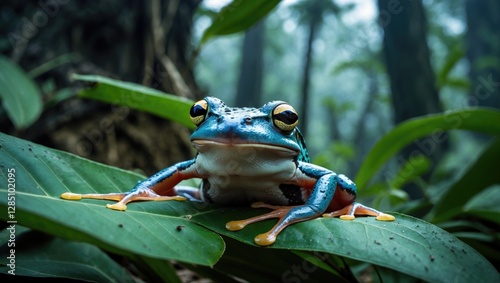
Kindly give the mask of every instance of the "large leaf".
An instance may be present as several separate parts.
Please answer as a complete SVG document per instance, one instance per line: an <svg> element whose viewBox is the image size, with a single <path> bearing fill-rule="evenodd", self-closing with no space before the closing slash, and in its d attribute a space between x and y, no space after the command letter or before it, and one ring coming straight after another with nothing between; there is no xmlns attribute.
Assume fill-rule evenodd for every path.
<svg viewBox="0 0 500 283"><path fill-rule="evenodd" d="M104 207L105 201L87 200L73 202L59 199L59 194L65 191L79 192L114 192L127 190L141 177L132 173L102 165L62 152L50 149L11 137L0 134L0 157L2 161L4 175L0 189L0 218L7 221L7 169L15 168L16 200L15 219L18 223L68 239L84 241L98 246L109 251L130 256L137 255L154 259L175 259L196 264L213 265L225 248L219 236L207 230L201 226L253 246L253 237L269 229L276 222L271 220L254 224L238 232L230 232L224 228L227 221L249 217L266 211L262 209L226 208L187 202L140 202L129 204L126 212L112 211ZM271 248L327 252L387 267L428 281L445 282L449 280L460 282L479 281L479 278L492 282L499 279L498 274L488 261L473 249L438 227L421 220L396 213L396 222L380 222L372 218L357 218L353 221L343 221L339 219L317 219L292 225L285 230ZM252 259L242 258L242 264L251 264Z"/></svg>
<svg viewBox="0 0 500 283"><path fill-rule="evenodd" d="M78 280L84 280L96 282L135 282L131 275L122 267L115 262L105 253L93 245L82 243L72 242L42 234L41 232L30 231L21 226L15 225L15 244L14 248L15 264L9 267L10 260L5 257L0 258L0 273L7 273L14 267L15 276L44 277L57 277ZM0 233L3 235L11 232L5 229ZM7 245L3 247L10 251L10 249ZM5 251L1 254L10 254ZM9 235L5 235L7 240Z"/></svg>
<svg viewBox="0 0 500 283"><path fill-rule="evenodd" d="M93 244L112 252L125 255L137 254L146 257L165 259L172 259L204 265L213 265L223 253L224 244L220 236L193 223L184 216L196 211L193 206L181 205L175 201L158 203L135 203L130 205L126 213L105 208L102 201L68 201L59 198L60 194L67 191L78 193L113 192L128 191L142 176L86 160L73 155L34 144L0 133L0 155L2 175L0 179L0 220L16 220L19 224L67 239L83 241ZM15 214L8 214L8 188L12 189L15 185ZM8 170L15 170L14 176L7 174ZM182 232L177 230L177 226L183 226Z"/></svg>
<svg viewBox="0 0 500 283"><path fill-rule="evenodd" d="M328 272L323 269L318 267L318 265L326 265L325 261L332 258L332 255L309 252L302 252L305 257L300 257L295 253L301 253L283 249L269 249L260 247L245 245L226 236L224 239L227 245L225 253L221 260L212 269L228 274L232 274L249 282L294 282L298 277L299 272L307 273L307 282L325 282L325 278L330 282L348 282L344 274L341 275L335 272ZM314 264L309 261L316 261ZM241 266L245 266L243 271Z"/></svg>
<svg viewBox="0 0 500 283"><path fill-rule="evenodd" d="M500 225L500 206L498 205L500 202L500 184L489 187L476 195L471 199L467 203L464 208L464 211L470 214L473 214L482 218L495 222Z"/></svg>
<svg viewBox="0 0 500 283"><path fill-rule="evenodd" d="M448 83L450 79L450 75L451 71L455 68L458 62L463 58L464 54L464 49L462 46L458 45L456 46L450 50L446 57L443 65L438 71L437 78L437 82L438 88L442 88L443 86L448 85Z"/></svg>
<svg viewBox="0 0 500 283"><path fill-rule="evenodd" d="M193 130L195 126L191 121L189 115L189 110L193 103L191 100L173 95L165 93L161 91L130 82L126 82L95 75L82 75L74 74L73 79L92 83L91 86L80 92L79 96L84 98L93 99L127 107L134 109L143 111L177 122Z"/></svg>
<svg viewBox="0 0 500 283"><path fill-rule="evenodd" d="M474 163L470 165L466 172L455 181L446 192L438 201L429 215L433 223L446 220L463 213L464 205L476 195L492 185L500 184L500 174L498 174L498 170L500 163L500 138L496 138L492 142L477 159Z"/></svg>
<svg viewBox="0 0 500 283"><path fill-rule="evenodd" d="M234 0L223 8L217 15L210 26L204 31L200 45L202 45L215 36L224 35L240 32L247 29L267 15L281 0Z"/></svg>
<svg viewBox="0 0 500 283"><path fill-rule="evenodd" d="M155 259L147 257L138 256L133 259L134 264L140 268L144 277L147 278L141 278L148 282L161 282L178 283L182 283L174 267L170 261L163 260L159 259Z"/></svg>
<svg viewBox="0 0 500 283"><path fill-rule="evenodd" d="M328 272L318 266L324 266L336 256L329 254L301 251L293 251L282 249L271 249L247 245L228 237L223 237L226 244L226 249L224 255L215 266L211 267L195 266L191 265L185 266L206 278L211 278L214 282L235 282L297 282L307 278L306 282L354 282L351 280L346 280L346 271L343 271L342 275L334 271ZM296 255L300 253L303 257ZM239 279L235 280L232 276Z"/></svg>
<svg viewBox="0 0 500 283"><path fill-rule="evenodd" d="M2 101L3 107L16 128L21 129L25 128L32 124L41 114L43 107L41 95L41 91L36 84L19 66L2 56L0 56L0 98Z"/></svg>
<svg viewBox="0 0 500 283"><path fill-rule="evenodd" d="M360 188L364 188L370 180L380 168L385 163L398 152L406 146L418 139L428 136L430 137L416 143L422 152L418 152L425 155L433 151L437 144L442 142L444 131L457 129L468 130L495 135L500 135L500 111L486 108L476 108L429 115L421 117L414 118L400 124L380 139L371 150L366 157L360 169L356 178L356 183Z"/></svg>
<svg viewBox="0 0 500 283"><path fill-rule="evenodd" d="M401 214L395 213L396 218L395 222L384 222L378 221L371 217L359 217L352 221L344 221L339 219L321 218L295 224L289 227L279 235L278 239L270 248L316 251L331 253L393 269L430 282L499 282L500 276L493 266L478 252L452 235L438 227L422 220ZM224 223L239 217L248 217L260 214L266 210L237 209L220 209L207 213L195 215L193 220L220 233L251 245L256 234L264 232L271 228L275 221L269 221L253 224L238 232L230 232L225 229Z"/></svg>

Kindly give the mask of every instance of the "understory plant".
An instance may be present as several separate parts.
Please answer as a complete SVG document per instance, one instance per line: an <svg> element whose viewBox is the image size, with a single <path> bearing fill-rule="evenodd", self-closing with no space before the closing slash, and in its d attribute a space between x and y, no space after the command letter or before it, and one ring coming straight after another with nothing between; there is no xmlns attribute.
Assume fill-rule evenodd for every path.
<svg viewBox="0 0 500 283"><path fill-rule="evenodd" d="M13 271L19 276L62 278L102 282L136 282L138 277L148 281L180 282L173 266L174 262L216 281L235 281L235 277L252 282L277 280L286 282L317 281L354 282L367 275L381 281L402 278L411 282L418 279L434 282L494 282L499 280L498 272L484 254L458 238L456 221L460 221L468 233L476 233L476 244L485 244L485 238L498 236L498 232L471 231L463 215L498 225L500 212L494 202L499 199L498 176L483 174L499 159L500 141L496 138L479 158L432 203L430 212L422 219L395 212L396 222L381 222L369 217L359 217L352 221L320 218L295 224L287 228L272 246L264 248L256 246L252 240L255 235L271 228L275 221L269 220L254 224L238 232L226 231L225 222L257 215L266 211L247 207L225 207L189 202L140 202L129 204L126 213L105 208L103 200L68 201L60 199L60 194L68 191L78 193L102 193L127 191L146 176L82 158L69 153L49 148L4 134L0 134L1 181L0 186L0 217L4 224L1 243L4 256L0 260L0 272L7 274ZM452 130L470 130L496 136L500 135L500 111L477 108L416 118L398 126L381 138L368 155L356 178L362 200L363 190L382 167L402 148L416 139L431 134L433 129ZM97 76L75 75L75 79L92 84L78 94L83 98L99 100L141 110L192 127L188 114L191 101L138 85ZM431 223L450 228L451 233Z"/></svg>

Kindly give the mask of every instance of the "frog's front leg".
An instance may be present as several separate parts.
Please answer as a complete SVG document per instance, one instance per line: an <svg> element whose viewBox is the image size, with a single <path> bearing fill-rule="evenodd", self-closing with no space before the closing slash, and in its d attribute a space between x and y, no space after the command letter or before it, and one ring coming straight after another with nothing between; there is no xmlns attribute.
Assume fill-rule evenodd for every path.
<svg viewBox="0 0 500 283"><path fill-rule="evenodd" d="M262 215L247 219L228 222L226 225L227 230L236 231L242 229L249 224L272 218L279 218L278 222L270 231L256 236L254 240L257 245L264 246L273 244L276 240L276 238L281 231L291 224L315 218L325 212L333 198L339 181L339 176L333 172L311 164L300 162L298 168L295 178L299 183L312 184L312 191L304 205L292 206L274 206L258 202L251 206L255 208L263 207L273 209L273 211Z"/></svg>
<svg viewBox="0 0 500 283"><path fill-rule="evenodd" d="M78 200L84 198L110 200L119 201L114 204L107 204L106 207L117 210L126 210L126 204L133 201L148 200L160 201L169 200L173 200L184 201L186 198L182 196L178 196L175 189L175 185L181 181L187 179L199 177L195 167L195 159L178 163L161 171L160 171L147 179L137 184L131 191L123 193L95 194L77 194L68 192L61 195L61 198L71 200Z"/></svg>

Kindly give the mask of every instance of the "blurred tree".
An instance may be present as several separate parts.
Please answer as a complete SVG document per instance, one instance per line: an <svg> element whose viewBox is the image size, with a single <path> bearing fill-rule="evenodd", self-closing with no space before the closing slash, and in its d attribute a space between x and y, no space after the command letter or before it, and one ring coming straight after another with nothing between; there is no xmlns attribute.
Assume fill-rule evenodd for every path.
<svg viewBox="0 0 500 283"><path fill-rule="evenodd" d="M467 49L466 55L470 63L469 76L471 83L469 102L470 106L486 106L500 108L500 17L498 16L500 12L500 2L496 0L487 0L479 1L467 0L465 3L466 7L467 23L467 33L466 35Z"/></svg>
<svg viewBox="0 0 500 283"><path fill-rule="evenodd" d="M354 144L354 148L357 149L357 153L354 159L349 164L349 172L356 172L359 168L363 161L365 156L368 152L370 147L366 144L371 140L366 137L369 135L367 127L369 116L374 114L373 107L379 93L379 80L377 76L380 71L376 69L379 65L375 54L370 54L374 57L370 65L365 64L361 70L367 79L368 89L367 99L362 109L361 114L356 123L356 130L352 139L352 143Z"/></svg>
<svg viewBox="0 0 500 283"><path fill-rule="evenodd" d="M425 13L421 1L402 1L380 0L378 2L380 16L379 20L384 30L383 46L386 65L390 80L392 100L394 111L394 120L396 124L411 118L442 111L439 99L439 94L436 85L435 76L430 61L430 53L427 43L427 25ZM440 158L447 143L441 132L441 136L416 142L402 151L403 160L408 160L412 156L422 154L430 157L435 165ZM405 188L412 199L423 198L423 192L413 184Z"/></svg>
<svg viewBox="0 0 500 283"><path fill-rule="evenodd" d="M311 69L313 54L313 43L323 23L324 16L329 13L338 13L341 9L332 1L327 0L323 1L302 1L297 3L294 7L300 14L300 21L307 29L307 41L303 61L303 65L301 83L301 99L300 107L298 110L301 118L299 123L302 132L304 136L307 136L308 111L310 86Z"/></svg>
<svg viewBox="0 0 500 283"><path fill-rule="evenodd" d="M263 78L263 57L264 43L265 23L265 19L263 19L252 28L245 32L242 49L242 57L240 67L240 73L238 81L236 97L236 106L241 107L247 106L248 107L259 107L261 103Z"/></svg>
<svg viewBox="0 0 500 283"><path fill-rule="evenodd" d="M45 63L45 70L35 78L42 87L48 83L54 86L43 94L46 103L58 90L76 87L71 80L71 73L86 73L103 75L146 85L182 96L193 98L201 96L189 65L187 55L191 40L192 19L198 4L199 0L149 0L144 2L111 0L95 2L79 1L2 1L0 5L0 31L3 35L0 46L2 54L14 60L25 70L31 70ZM103 104L75 99L69 99L45 110L42 116L33 126L22 132L16 132L5 118L0 118L3 131L52 147L75 153L104 163L129 169L141 168L148 175L175 161L184 160L192 155L188 131L180 126L144 113L139 113L124 107L111 107ZM55 57L74 53L72 61L61 64L55 63Z"/></svg>
<svg viewBox="0 0 500 283"><path fill-rule="evenodd" d="M331 127L332 132L330 140L343 140L348 142L357 153L349 160L346 172L353 176L364 160L366 154L373 145L372 132L377 130L367 126L379 119L374 107L376 102L380 95L380 77L383 73L384 69L382 65L381 52L371 50L368 46L364 46L355 57L339 64L332 72L337 75L342 72L352 70L358 71L362 77L360 80L359 87L363 84L366 84L366 99L358 99L361 110L359 116L355 122L354 127L356 129L350 137L342 137L339 127ZM338 115L344 115L342 111L352 111L354 107L351 103L344 103L339 105L331 98L326 101L328 106L332 110L328 111L329 120L330 125L337 125L339 120Z"/></svg>

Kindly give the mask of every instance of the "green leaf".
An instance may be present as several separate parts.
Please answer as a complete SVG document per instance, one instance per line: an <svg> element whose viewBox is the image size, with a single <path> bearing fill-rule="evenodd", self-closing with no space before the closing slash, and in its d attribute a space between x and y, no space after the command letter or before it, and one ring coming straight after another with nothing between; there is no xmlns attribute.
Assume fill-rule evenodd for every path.
<svg viewBox="0 0 500 283"><path fill-rule="evenodd" d="M132 276L122 267L115 262L106 254L96 247L85 243L72 242L57 238L51 237L42 233L33 231L27 231L21 226L15 225L16 234L15 243L15 276L43 277L55 277L78 280L83 280L97 282L135 282ZM6 256L0 259L0 273L7 274L11 268L10 263ZM7 254L8 249L1 254ZM1 234L10 232L5 230Z"/></svg>
<svg viewBox="0 0 500 283"><path fill-rule="evenodd" d="M171 262L164 260L151 258L147 257L138 256L133 259L134 264L140 268L144 277L146 282L161 282L178 283L182 283L176 271Z"/></svg>
<svg viewBox="0 0 500 283"><path fill-rule="evenodd" d="M458 129L474 131L487 134L500 135L500 111L487 108L474 108L424 116L411 119L404 122L398 125L378 141L367 155L360 169L356 178L356 184L361 188L365 187L382 165L406 146L418 139L428 136L430 136L423 140L416 143L422 152L416 152L424 155L433 151L436 145L442 142L444 131Z"/></svg>
<svg viewBox="0 0 500 283"><path fill-rule="evenodd" d="M195 125L191 122L189 115L189 111L193 103L191 100L162 92L158 90L146 87L138 84L116 80L96 75L82 75L74 74L73 79L92 83L91 87L87 88L80 92L79 96L83 98L93 99L118 105L150 113L179 123L191 129L195 129Z"/></svg>
<svg viewBox="0 0 500 283"><path fill-rule="evenodd" d="M312 254L309 252L294 250L293 253L299 256L304 260L328 272L330 277L334 276L338 276L338 272L329 265L328 261L331 256L331 254L325 253L314 253ZM337 257L334 259L340 261L342 257ZM336 278L335 282L337 282L342 278ZM337 270L341 270L340 266ZM329 261L333 261L335 260L331 260Z"/></svg>
<svg viewBox="0 0 500 283"><path fill-rule="evenodd" d="M52 107L63 101L72 97L76 95L72 89L68 88L64 88L59 90L52 96L50 98L47 102L46 100L46 106L47 108Z"/></svg>
<svg viewBox="0 0 500 283"><path fill-rule="evenodd" d="M83 60L83 58L80 54L76 53L66 53L51 59L38 66L33 69L32 68L29 72L30 77L34 78L39 76L53 69L65 64L81 60Z"/></svg>
<svg viewBox="0 0 500 283"><path fill-rule="evenodd" d="M233 277L229 274L228 273L220 272L212 267L200 266L201 265L184 264L185 267L199 275L205 278L210 278L214 282L236 283L241 283L241 280L238 279ZM242 268L240 265L240 269Z"/></svg>
<svg viewBox="0 0 500 283"><path fill-rule="evenodd" d="M141 256L162 259L172 259L204 265L213 265L223 253L224 244L220 236L190 221L186 216L197 211L193 205L186 205L176 201L164 202L138 202L129 205L126 213L105 208L103 201L90 200L80 201L68 201L59 198L60 194L68 191L76 193L117 192L128 191L140 180L145 177L133 173L97 163L63 152L41 146L0 133L0 159L2 163L0 181L0 220L16 220L19 224L67 239L87 242L114 253L129 256L136 254ZM15 185L15 213L8 213L8 194L12 192ZM177 226L183 226L182 232L177 230Z"/></svg>
<svg viewBox="0 0 500 283"><path fill-rule="evenodd" d="M126 212L113 211L105 208L104 201L93 200L69 201L59 199L60 192L69 191L78 193L95 192L115 192L129 190L141 176L86 160L75 156L0 134L0 158L3 163L0 187L0 219L5 220L12 219L7 212L8 183L15 184L16 210L13 218L20 224L68 239L87 242L111 252L133 257L137 255L157 259L173 259L194 264L213 265L220 257L225 247L221 238L203 227L253 246L254 251L280 249L290 249L326 252L387 267L432 282L473 282L477 281L494 282L500 280L498 273L490 263L476 251L443 230L422 220L395 213L395 222L380 222L371 217L359 217L352 221L322 218L295 224L282 231L275 244L268 249L256 247L252 239L258 234L266 231L274 225L275 221L271 220L253 224L239 232L226 231L225 222L254 216L267 210L263 209L225 208L186 202L138 202L129 204ZM250 258L245 258L244 250L238 253L243 263L257 264ZM7 173L10 168L15 168L15 179Z"/></svg>
<svg viewBox="0 0 500 283"><path fill-rule="evenodd" d="M373 278L380 278L380 280L374 280L374 282L389 283L417 283L421 282L421 281L411 276L409 276L403 273L398 272L394 270L380 267L377 267L376 269L371 272Z"/></svg>
<svg viewBox="0 0 500 283"><path fill-rule="evenodd" d="M301 252L308 255L303 258L299 256L294 252L284 249L271 249L247 245L228 237L224 237L227 247L224 255L218 263L212 268L223 274L233 275L248 282L293 282L299 278L301 273L307 275L303 279L307 276L307 282L324 282L326 277L330 282L348 282L344 277L336 273L332 274L312 263L309 261L325 261L334 256L317 253ZM215 279L216 282L220 281Z"/></svg>
<svg viewBox="0 0 500 283"><path fill-rule="evenodd" d="M471 199L467 203L464 208L464 211L469 214L472 214L496 223L500 225L500 206L498 205L500 202L500 185L498 184L490 187L484 190L476 195Z"/></svg>
<svg viewBox="0 0 500 283"><path fill-rule="evenodd" d="M383 72L385 67L380 60L376 60L370 57L368 58L359 58L357 59L344 61L333 67L330 73L333 75L337 75L342 72L352 70L352 69L364 71L369 70L374 70L378 72Z"/></svg>
<svg viewBox="0 0 500 283"><path fill-rule="evenodd" d="M444 87L445 86L456 88L460 90L467 91L470 89L471 85L470 81L466 78L458 77L448 77L444 83Z"/></svg>
<svg viewBox="0 0 500 283"><path fill-rule="evenodd" d="M222 8L213 21L210 27L205 30L200 43L200 46L206 43L210 39L216 36L232 34L246 30L263 18L281 1L279 0L235 0Z"/></svg>
<svg viewBox="0 0 500 283"><path fill-rule="evenodd" d="M344 221L337 218L318 218L313 220L297 223L287 228L279 235L277 241L269 248L274 249L291 249L326 252L378 265L396 270L429 282L498 282L500 276L493 266L478 252L452 235L438 227L422 220L401 214L394 213L396 220L392 222L377 221L372 217L359 217L352 221ZM268 210L260 209L222 208L208 213L193 215L193 220L204 226L224 235L254 246L253 239L257 234L265 232L277 222L270 220L250 225L239 232L230 232L224 228L227 221L259 215Z"/></svg>
<svg viewBox="0 0 500 283"><path fill-rule="evenodd" d="M449 77L451 72L460 60L464 56L464 52L462 46L458 45L456 47L450 50L445 59L445 61L443 65L438 71L437 78L437 82L438 88L441 88L447 84Z"/></svg>
<svg viewBox="0 0 500 283"><path fill-rule="evenodd" d="M406 163L402 165L398 173L391 182L391 187L394 188L401 189L404 185L413 181L420 177L430 169L431 163L430 159L428 157L421 155L412 156Z"/></svg>
<svg viewBox="0 0 500 283"><path fill-rule="evenodd" d="M23 129L29 126L38 119L42 111L43 107L41 92L36 84L19 66L3 56L0 56L0 86L0 97L4 108L9 118L17 129Z"/></svg>
<svg viewBox="0 0 500 283"><path fill-rule="evenodd" d="M463 213L463 206L477 194L483 191L490 186L496 184L500 184L500 174L498 174L498 168L500 157L500 138L496 138L484 151L477 159L474 163L470 165L466 172L461 176L457 180L443 195L435 205L429 216L433 223L444 221Z"/></svg>

